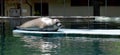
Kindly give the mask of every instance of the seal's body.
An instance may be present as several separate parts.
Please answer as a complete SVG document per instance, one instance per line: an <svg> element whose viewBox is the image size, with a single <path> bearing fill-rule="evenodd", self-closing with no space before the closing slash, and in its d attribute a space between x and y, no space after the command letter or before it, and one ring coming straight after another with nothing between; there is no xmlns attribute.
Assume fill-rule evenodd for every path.
<svg viewBox="0 0 120 55"><path fill-rule="evenodd" d="M61 25L60 20L56 19L52 19L47 17L41 17L43 18L39 18L28 21L19 26L19 28L23 28L21 29L26 28L31 28L36 27L42 30L43 28L44 30L49 29L50 26L50 29L54 29L59 28ZM51 28L51 27L52 27L53 28Z"/></svg>

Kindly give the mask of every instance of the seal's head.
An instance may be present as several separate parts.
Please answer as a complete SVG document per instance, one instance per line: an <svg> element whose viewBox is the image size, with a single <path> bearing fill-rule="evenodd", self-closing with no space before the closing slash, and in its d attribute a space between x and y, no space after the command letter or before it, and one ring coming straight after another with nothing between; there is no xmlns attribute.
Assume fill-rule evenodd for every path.
<svg viewBox="0 0 120 55"><path fill-rule="evenodd" d="M53 19L54 24L59 27L63 26L62 25L59 19Z"/></svg>

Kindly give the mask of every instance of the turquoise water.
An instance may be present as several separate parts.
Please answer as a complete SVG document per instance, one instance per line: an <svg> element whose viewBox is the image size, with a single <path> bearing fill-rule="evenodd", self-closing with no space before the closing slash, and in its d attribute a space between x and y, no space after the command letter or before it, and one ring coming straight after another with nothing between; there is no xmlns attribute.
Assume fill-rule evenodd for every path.
<svg viewBox="0 0 120 55"><path fill-rule="evenodd" d="M119 38L120 36L112 36L96 35L66 35L68 36L62 35L56 35L58 36L52 35L41 35L25 34L16 34L18 35L14 35L14 37L6 37L5 40L4 50L2 51L3 55L119 55L120 53L120 40ZM114 37L116 38L113 38Z"/></svg>

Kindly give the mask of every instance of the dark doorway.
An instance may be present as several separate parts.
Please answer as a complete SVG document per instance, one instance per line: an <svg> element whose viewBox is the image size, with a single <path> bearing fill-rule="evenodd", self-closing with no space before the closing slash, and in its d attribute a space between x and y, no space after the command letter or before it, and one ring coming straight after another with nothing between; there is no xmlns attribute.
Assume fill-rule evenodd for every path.
<svg viewBox="0 0 120 55"><path fill-rule="evenodd" d="M93 0L93 15L96 16L100 16L100 0Z"/></svg>
<svg viewBox="0 0 120 55"><path fill-rule="evenodd" d="M35 14L33 15L38 16L48 16L48 3L41 3L43 4L39 3L35 3L34 6Z"/></svg>
<svg viewBox="0 0 120 55"><path fill-rule="evenodd" d="M0 17L2 12L1 11L1 2L0 5Z"/></svg>
<svg viewBox="0 0 120 55"><path fill-rule="evenodd" d="M0 0L0 16L4 16L4 12L5 6L4 7L5 1L6 0Z"/></svg>

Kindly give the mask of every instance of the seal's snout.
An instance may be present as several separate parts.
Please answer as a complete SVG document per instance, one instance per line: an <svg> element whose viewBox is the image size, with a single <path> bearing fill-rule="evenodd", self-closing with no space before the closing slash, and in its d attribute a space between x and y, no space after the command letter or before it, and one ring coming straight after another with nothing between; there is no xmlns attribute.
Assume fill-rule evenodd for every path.
<svg viewBox="0 0 120 55"><path fill-rule="evenodd" d="M56 25L59 27L61 27L63 25L59 22L58 21Z"/></svg>
<svg viewBox="0 0 120 55"><path fill-rule="evenodd" d="M59 19L54 19L55 25L59 28L61 28L62 25Z"/></svg>

